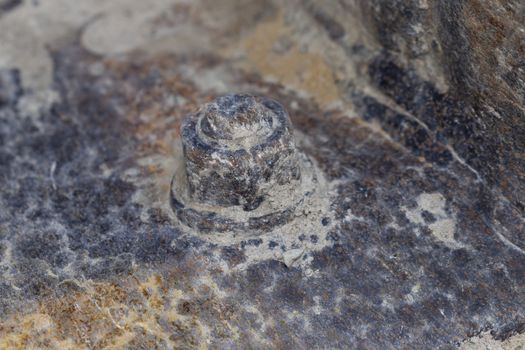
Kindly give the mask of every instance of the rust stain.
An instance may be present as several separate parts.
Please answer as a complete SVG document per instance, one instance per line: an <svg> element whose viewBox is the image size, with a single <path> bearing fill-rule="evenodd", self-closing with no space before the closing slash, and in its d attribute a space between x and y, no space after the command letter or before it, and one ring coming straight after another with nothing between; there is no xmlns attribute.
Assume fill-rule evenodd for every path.
<svg viewBox="0 0 525 350"><path fill-rule="evenodd" d="M254 30L242 39L239 47L246 52L246 64L247 68L264 76L273 77L283 84L307 93L320 105L325 106L339 99L338 90L334 78L334 73L319 53L303 51L296 43L291 42L285 52L279 52L275 50L275 45L284 38L291 39L291 31L286 25L282 15L278 15L274 19L259 23ZM234 47L227 50L235 50Z"/></svg>
<svg viewBox="0 0 525 350"><path fill-rule="evenodd" d="M34 312L14 314L0 322L0 349L121 349L126 347L163 348L180 348L203 349L207 348L208 330L206 325L201 322L193 301L194 295L192 290L184 292L173 287L171 279L176 277L177 273L169 274L165 277L155 273L140 279L132 275L119 283L89 281L77 282L77 290L61 297L49 297L39 302ZM214 322L225 330L224 334L228 337L236 336L235 329L227 323L233 313L226 308L213 296L216 287L212 282L206 281L212 284L200 286L195 292L203 292L199 289L207 288L207 299L198 303L220 316Z"/></svg>
<svg viewBox="0 0 525 350"><path fill-rule="evenodd" d="M470 0L465 3L464 12L466 34L470 45L471 54L478 65L476 69L482 80L490 89L486 89L492 95L496 94L498 98L519 105L521 100L514 88L501 79L494 79L494 69L503 71L516 65L510 48L514 48L519 55L523 55L525 51L525 46L521 45L523 36L516 28L520 28L520 15L513 10L508 1L504 0L495 1L490 6L479 0Z"/></svg>

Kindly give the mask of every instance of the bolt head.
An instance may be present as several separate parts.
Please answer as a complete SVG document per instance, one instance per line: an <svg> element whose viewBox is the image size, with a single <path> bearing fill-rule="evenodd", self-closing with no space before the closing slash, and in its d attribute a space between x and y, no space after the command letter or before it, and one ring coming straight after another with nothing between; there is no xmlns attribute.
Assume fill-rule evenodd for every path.
<svg viewBox="0 0 525 350"><path fill-rule="evenodd" d="M267 98L243 94L232 94L219 97L206 105L197 113L189 115L182 124L181 131L189 194L193 200L219 206L242 206L245 211L255 210L265 199L269 192L276 186L300 180L299 161L288 114L278 102Z"/></svg>

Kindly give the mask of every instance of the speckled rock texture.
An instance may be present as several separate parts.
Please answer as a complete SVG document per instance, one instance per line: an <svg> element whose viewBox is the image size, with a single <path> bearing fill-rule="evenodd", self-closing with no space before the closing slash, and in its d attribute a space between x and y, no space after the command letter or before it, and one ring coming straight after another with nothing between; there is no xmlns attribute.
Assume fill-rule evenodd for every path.
<svg viewBox="0 0 525 350"><path fill-rule="evenodd" d="M525 346L525 147L524 74L525 5L516 0L472 0L312 1L184 0L0 1L0 349L388 349L519 348ZM263 234L247 232L201 232L181 223L170 205L171 180L181 165L175 160L181 146L180 128L183 118L214 98L234 91L269 97L280 102L290 115L297 144L320 174L316 198L288 223Z"/></svg>

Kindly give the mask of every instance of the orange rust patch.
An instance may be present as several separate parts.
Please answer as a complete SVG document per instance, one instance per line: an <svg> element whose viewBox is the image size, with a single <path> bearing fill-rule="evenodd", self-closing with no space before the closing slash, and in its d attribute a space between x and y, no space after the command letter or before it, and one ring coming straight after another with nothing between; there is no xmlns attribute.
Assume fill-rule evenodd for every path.
<svg viewBox="0 0 525 350"><path fill-rule="evenodd" d="M319 104L325 106L339 99L338 90L334 80L334 75L331 69L320 54L315 52L303 52L296 43L290 43L290 47L283 53L277 53L274 49L275 44L282 38L291 38L291 33L284 21L283 16L279 15L270 21L261 22L256 28L241 41L240 45L246 52L248 69L253 70L264 76L274 77L280 82L293 88L308 93Z"/></svg>
<svg viewBox="0 0 525 350"><path fill-rule="evenodd" d="M225 337L236 337L236 331L228 323L233 313L230 308L223 306L215 296L216 287L211 280L202 279L204 284L195 291L184 292L172 287L173 283L172 279L179 274L173 273L164 278L158 274L153 274L141 279L132 276L119 283L86 281L77 284L76 290L61 297L49 297L41 301L34 312L14 314L0 323L0 349L120 349L125 347L138 348L206 348L208 328L199 318L200 309L205 308L207 314L217 315L213 326L221 330ZM195 296L194 292L207 294L204 298ZM182 302L188 305L186 309L179 307Z"/></svg>

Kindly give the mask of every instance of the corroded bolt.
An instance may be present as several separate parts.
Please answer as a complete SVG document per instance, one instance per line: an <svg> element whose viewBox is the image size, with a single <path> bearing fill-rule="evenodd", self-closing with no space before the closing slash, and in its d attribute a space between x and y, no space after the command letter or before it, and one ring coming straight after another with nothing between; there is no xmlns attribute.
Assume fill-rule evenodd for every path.
<svg viewBox="0 0 525 350"><path fill-rule="evenodd" d="M219 97L206 105L197 112L186 117L181 125L182 157L172 182L171 197L172 206L182 222L201 231L264 230L283 224L293 219L296 209L303 203L305 198L315 192L317 178L311 163L306 156L297 150L294 140L290 118L282 106L277 102L268 98L242 94L233 94Z"/></svg>
<svg viewBox="0 0 525 350"><path fill-rule="evenodd" d="M201 111L185 119L181 131L186 170L190 195L192 199L214 205L227 206L242 206L245 211L255 210L264 200L273 187L298 180L300 173L296 148L290 131L291 125L288 115L280 104L267 98L247 95L227 95L218 98L204 107Z"/></svg>

